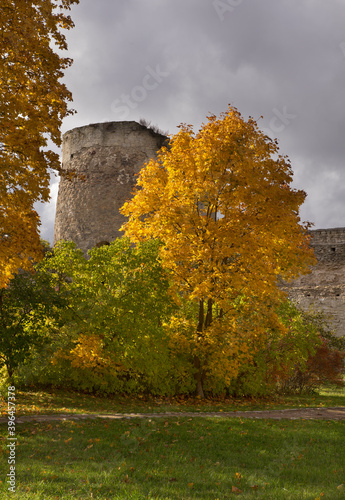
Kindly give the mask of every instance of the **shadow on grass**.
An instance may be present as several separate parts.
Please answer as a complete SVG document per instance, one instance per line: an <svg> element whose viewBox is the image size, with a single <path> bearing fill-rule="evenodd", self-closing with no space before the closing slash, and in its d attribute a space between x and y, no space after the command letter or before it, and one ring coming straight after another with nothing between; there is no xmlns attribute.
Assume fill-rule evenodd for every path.
<svg viewBox="0 0 345 500"><path fill-rule="evenodd" d="M244 398L240 399L228 398L199 399L192 397L155 397L140 395L118 395L102 397L78 392L55 389L46 390L32 389L18 390L16 396L16 415L48 413L127 413L135 412L142 413L162 412L207 411L260 410L311 407L326 407L345 406L345 388L329 387L323 387L319 394L313 394L286 396L279 396L267 398Z"/></svg>
<svg viewBox="0 0 345 500"><path fill-rule="evenodd" d="M192 418L176 418L167 420L95 421L25 424L18 429L17 486L16 498L46 499L149 499L153 500L222 499L232 499L240 491L240 498L250 499L257 498L271 500L304 499L315 500L322 492L325 498L344 499L344 490L338 489L344 478L345 449L343 445L345 422L321 421L286 421ZM10 498L6 491L6 487L3 482L0 486L0 496L4 499ZM6 433L2 432L2 448L6 454Z"/></svg>

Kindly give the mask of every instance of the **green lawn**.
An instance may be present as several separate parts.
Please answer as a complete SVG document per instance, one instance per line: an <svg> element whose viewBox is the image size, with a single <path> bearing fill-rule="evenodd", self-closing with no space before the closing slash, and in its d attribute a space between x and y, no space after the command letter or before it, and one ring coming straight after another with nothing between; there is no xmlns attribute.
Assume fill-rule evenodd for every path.
<svg viewBox="0 0 345 500"><path fill-rule="evenodd" d="M7 475L9 471L8 429L6 424L0 425L1 446L0 499L43 500L72 499L80 500L95 499L162 499L182 500L187 499L231 499L237 496L244 499L345 500L345 421L268 420L205 418L186 418L181 416L161 419L105 420L93 420L16 424L16 493L7 492ZM68 391L16 390L16 414L75 413L95 413L191 411L215 411L334 406L345 406L345 389L324 388L319 395L279 397L273 400L233 399L208 400L177 398L155 398L118 396L103 398ZM3 398L2 413L6 415L7 400Z"/></svg>
<svg viewBox="0 0 345 500"><path fill-rule="evenodd" d="M14 498L39 500L72 499L156 499L182 500L187 499L232 499L237 495L243 499L299 499L345 500L345 466L345 422L326 421L230 419L208 418L175 418L165 419L140 419L116 421L95 420L17 424L18 444L16 450L16 495L7 492L6 478L7 458L7 427L1 425L2 453L2 474L0 488L0 498L5 499Z"/></svg>

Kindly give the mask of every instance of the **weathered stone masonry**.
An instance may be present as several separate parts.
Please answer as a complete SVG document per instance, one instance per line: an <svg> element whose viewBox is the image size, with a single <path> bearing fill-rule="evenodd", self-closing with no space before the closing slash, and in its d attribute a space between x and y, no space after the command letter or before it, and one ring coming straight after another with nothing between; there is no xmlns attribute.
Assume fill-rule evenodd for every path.
<svg viewBox="0 0 345 500"><path fill-rule="evenodd" d="M94 124L74 129L64 134L63 143L62 170L65 174L61 178L57 203L55 226L54 243L60 239L72 240L85 252L97 244L105 241L109 242L123 234L118 230L126 219L118 212L126 200L130 199L136 180L135 176L140 170L143 164L156 155L157 150L165 143L166 137L133 121L131 122L114 122ZM318 262L309 275L302 276L288 286L289 295L303 307L324 311L333 317L333 325L338 335L345 335L345 228L312 230L312 243Z"/></svg>
<svg viewBox="0 0 345 500"><path fill-rule="evenodd" d="M345 228L334 228L332 229L320 229L311 231L312 237L311 244L318 262L312 269L311 273L300 277L289 285L287 289L290 297L296 302L306 309L310 308L316 311L323 311L332 318L331 323L337 335L341 336L345 335Z"/></svg>

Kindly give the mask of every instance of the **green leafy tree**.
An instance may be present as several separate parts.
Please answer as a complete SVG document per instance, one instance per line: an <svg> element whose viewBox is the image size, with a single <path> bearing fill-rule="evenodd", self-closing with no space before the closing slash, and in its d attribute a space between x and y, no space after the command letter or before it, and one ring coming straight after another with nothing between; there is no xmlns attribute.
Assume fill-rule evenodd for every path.
<svg viewBox="0 0 345 500"><path fill-rule="evenodd" d="M52 284L50 276L38 270L34 272L21 271L14 276L6 288L0 289L0 365L5 365L10 379L19 365L28 360L35 351L42 349L45 344L51 342L51 335L58 317L58 311L64 304L61 297Z"/></svg>
<svg viewBox="0 0 345 500"><path fill-rule="evenodd" d="M79 386L88 389L96 387L104 391L109 390L111 383L105 379L111 372L113 376L112 388L128 390L140 389L161 392L171 391L171 365L167 335L162 324L169 317L174 306L168 294L169 286L167 277L158 258L159 243L153 240L137 247L131 246L128 239L118 239L108 245L92 249L87 260L72 242L59 242L54 249L54 255L46 259L44 264L51 272L56 287L69 297L69 305L65 312L65 344L57 353L54 359L54 364L64 360L69 362L73 369Z"/></svg>

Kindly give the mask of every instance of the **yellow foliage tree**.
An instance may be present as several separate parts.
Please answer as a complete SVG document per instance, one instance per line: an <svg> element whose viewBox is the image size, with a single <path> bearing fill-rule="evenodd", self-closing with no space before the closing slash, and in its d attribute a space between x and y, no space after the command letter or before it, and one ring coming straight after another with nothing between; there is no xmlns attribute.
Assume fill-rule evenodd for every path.
<svg viewBox="0 0 345 500"><path fill-rule="evenodd" d="M59 156L46 148L49 139L58 147L61 143L60 127L63 118L74 111L68 110L67 104L71 99L71 95L64 84L59 81L65 69L72 63L71 59L61 57L55 50L67 50L66 38L59 30L74 27L71 18L65 13L77 0L1 0L0 11L1 34L0 41L0 196L0 287L4 287L13 274L20 268L28 268L32 259L38 259L42 253L38 234L39 220L37 213L33 209L33 204L37 201L49 201L49 182L51 169L59 169Z"/></svg>
<svg viewBox="0 0 345 500"><path fill-rule="evenodd" d="M178 134L171 138L169 147L159 151L157 160L151 160L140 172L134 197L124 205L121 212L129 218L123 229L134 242L155 238L162 240L161 256L163 264L173 277L177 297L185 297L197 304L197 310L192 327L185 328L183 321L177 334L177 342L183 343L181 336L188 339L196 372L196 393L203 397L203 383L207 372L217 373L223 365L223 377L236 377L239 356L250 357L245 339L260 339L269 328L282 328L274 308L282 293L277 286L278 278L290 279L308 270L308 265L314 262L313 254L308 245L307 223L300 223L299 208L305 199L306 193L291 188L292 172L288 159L278 154L278 144L262 133L253 119L245 121L234 107L230 108L218 118L212 115L196 135L190 125L181 125Z"/></svg>

